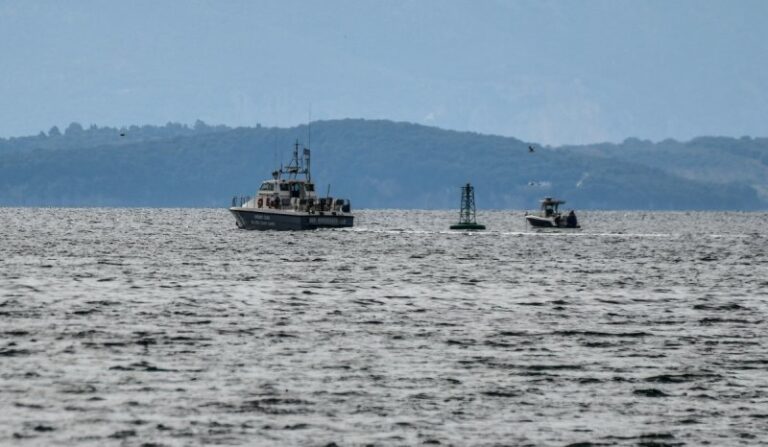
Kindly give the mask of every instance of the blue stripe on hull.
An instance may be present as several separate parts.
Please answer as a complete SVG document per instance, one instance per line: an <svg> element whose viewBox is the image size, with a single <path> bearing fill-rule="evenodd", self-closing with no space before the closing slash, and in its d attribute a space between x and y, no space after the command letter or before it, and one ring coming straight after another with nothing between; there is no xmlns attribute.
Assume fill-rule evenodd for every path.
<svg viewBox="0 0 768 447"><path fill-rule="evenodd" d="M241 209L230 209L236 220L238 227L250 230L278 230L282 231L299 230L310 230L318 228L328 228L353 227L354 216L340 215L297 214L295 215L243 210Z"/></svg>

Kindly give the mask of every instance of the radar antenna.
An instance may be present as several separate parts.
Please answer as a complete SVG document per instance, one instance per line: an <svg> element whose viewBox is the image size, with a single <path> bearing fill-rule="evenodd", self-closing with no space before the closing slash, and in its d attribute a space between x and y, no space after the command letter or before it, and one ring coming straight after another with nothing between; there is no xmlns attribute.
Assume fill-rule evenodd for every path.
<svg viewBox="0 0 768 447"><path fill-rule="evenodd" d="M281 168L280 173L287 174L289 179L296 179L299 174L304 174L308 182L311 180L310 169L310 150L306 146L303 150L303 156L299 158L299 142L297 138L294 144L292 158L288 165L284 168Z"/></svg>

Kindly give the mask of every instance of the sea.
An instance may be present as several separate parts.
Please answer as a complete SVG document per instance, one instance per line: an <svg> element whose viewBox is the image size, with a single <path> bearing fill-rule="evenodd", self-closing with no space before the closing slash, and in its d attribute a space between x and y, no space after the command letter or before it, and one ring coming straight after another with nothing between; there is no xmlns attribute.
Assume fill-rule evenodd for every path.
<svg viewBox="0 0 768 447"><path fill-rule="evenodd" d="M697 446L766 445L768 433L768 213L711 212L578 212L582 230L537 230L527 227L521 211L478 211L478 221L489 229L477 233L448 230L459 219L456 211L373 210L357 212L355 228L296 232L240 231L226 209L0 208L0 446L191 446L226 445L285 446Z"/></svg>

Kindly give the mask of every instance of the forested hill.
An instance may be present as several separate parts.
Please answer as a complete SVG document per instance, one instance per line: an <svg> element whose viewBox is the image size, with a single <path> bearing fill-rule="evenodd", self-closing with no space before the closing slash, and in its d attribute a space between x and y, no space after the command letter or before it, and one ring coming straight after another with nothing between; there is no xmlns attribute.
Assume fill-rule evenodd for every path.
<svg viewBox="0 0 768 447"><path fill-rule="evenodd" d="M458 208L460 186L470 181L475 186L478 208L533 209L544 195L565 199L575 209L746 210L768 209L768 138L698 138L688 142L669 140L656 143L631 138L622 143L550 148L512 138L453 131L406 123L347 119L311 123L312 173L323 194L330 183L331 195L350 197L355 208ZM0 206L117 206L226 207L233 195L249 195L282 163L287 163L294 140L307 145L308 126L286 128L209 126L199 121L192 127L176 124L161 126L133 126L121 129L72 124L63 131L55 128L31 137L0 139Z"/></svg>

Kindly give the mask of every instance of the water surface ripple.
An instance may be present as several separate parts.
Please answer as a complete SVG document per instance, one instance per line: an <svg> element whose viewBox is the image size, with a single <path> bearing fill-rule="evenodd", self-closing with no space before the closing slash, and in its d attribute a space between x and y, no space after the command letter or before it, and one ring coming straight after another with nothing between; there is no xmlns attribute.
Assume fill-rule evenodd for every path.
<svg viewBox="0 0 768 447"><path fill-rule="evenodd" d="M0 444L29 445L430 445L753 445L768 439L768 215L759 213L581 213L582 232L536 232L525 227L520 212L484 212L479 218L490 230L474 234L447 231L457 214L439 211L363 211L354 229L286 233L241 231L225 210L187 209L3 209L0 215Z"/></svg>

